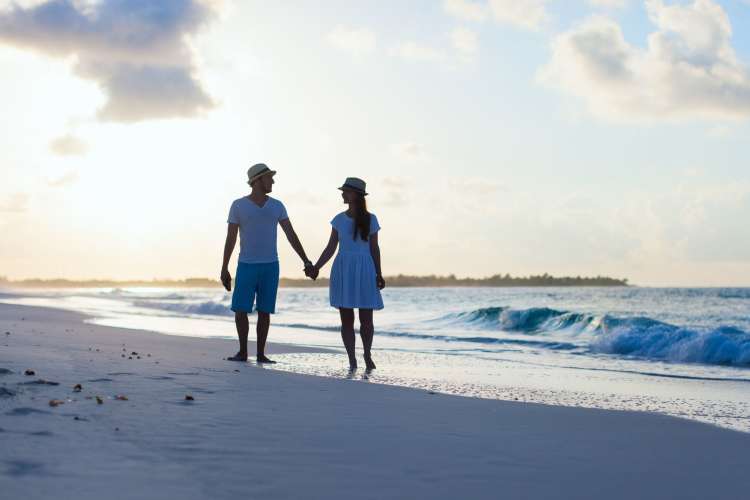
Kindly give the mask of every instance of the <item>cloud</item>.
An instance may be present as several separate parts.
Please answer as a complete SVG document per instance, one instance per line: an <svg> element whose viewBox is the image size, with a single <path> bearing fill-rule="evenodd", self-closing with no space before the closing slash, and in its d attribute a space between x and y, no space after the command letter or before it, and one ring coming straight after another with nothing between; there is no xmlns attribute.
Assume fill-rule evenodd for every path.
<svg viewBox="0 0 750 500"><path fill-rule="evenodd" d="M468 28L460 27L453 30L450 35L451 40L456 51L464 56L466 58L471 60L478 51L478 38L476 33Z"/></svg>
<svg viewBox="0 0 750 500"><path fill-rule="evenodd" d="M84 155L88 150L86 143L70 134L56 138L50 143L49 148L54 154L62 156L69 156Z"/></svg>
<svg viewBox="0 0 750 500"><path fill-rule="evenodd" d="M62 187L71 184L75 183L79 178L78 173L74 171L70 171L55 179L50 179L47 184L51 187Z"/></svg>
<svg viewBox="0 0 750 500"><path fill-rule="evenodd" d="M177 0L156 2L149 0L105 0L95 3L70 0L49 0L26 8L15 4L0 13L0 41L21 48L32 50L55 57L75 57L74 72L79 76L96 82L108 97L98 115L101 120L131 122L152 119L194 116L212 107L214 103L195 76L195 64L187 39L214 18L215 10L211 2L198 0Z"/></svg>
<svg viewBox="0 0 750 500"><path fill-rule="evenodd" d="M546 8L547 0L489 0L489 7L495 19L500 22L513 25L517 27L537 31L549 17Z"/></svg>
<svg viewBox="0 0 750 500"><path fill-rule="evenodd" d="M613 8L623 8L628 4L629 0L588 0L588 3L594 6L600 7Z"/></svg>
<svg viewBox="0 0 750 500"><path fill-rule="evenodd" d="M446 12L451 15L469 21L484 21L488 15L488 11L487 7L484 3L467 0L444 0L443 7Z"/></svg>
<svg viewBox="0 0 750 500"><path fill-rule="evenodd" d="M18 193L5 197L5 199L0 199L0 212L19 213L25 212L28 207L29 195L24 193Z"/></svg>
<svg viewBox="0 0 750 500"><path fill-rule="evenodd" d="M539 72L538 81L583 99L595 115L617 121L639 119L658 120L711 119L715 120L750 118L750 72L738 59L730 43L732 32L730 21L724 10L711 0L695 0L689 5L666 5L660 0L647 0L646 5L650 19L657 29L649 35L646 49L627 43L619 24L605 17L595 16L553 40L551 61Z"/></svg>
<svg viewBox="0 0 750 500"><path fill-rule="evenodd" d="M405 41L391 49L391 54L406 60L414 61L433 62L443 62L447 59L445 53L435 48L412 41Z"/></svg>
<svg viewBox="0 0 750 500"><path fill-rule="evenodd" d="M371 54L375 52L377 47L377 39L375 33L366 28L356 28L339 25L334 28L326 37L329 43L341 50L358 56Z"/></svg>
<svg viewBox="0 0 750 500"><path fill-rule="evenodd" d="M545 4L550 0L489 0L485 2L480 2L469 0L444 0L443 8L446 13L463 20L481 22L490 17L503 24L509 24L519 28L536 31L548 20L549 16ZM598 0L606 2L608 0Z"/></svg>
<svg viewBox="0 0 750 500"><path fill-rule="evenodd" d="M427 157L426 151L423 145L419 143L409 141L392 145L391 148L391 152L398 157L404 160L411 161L416 161L424 159Z"/></svg>

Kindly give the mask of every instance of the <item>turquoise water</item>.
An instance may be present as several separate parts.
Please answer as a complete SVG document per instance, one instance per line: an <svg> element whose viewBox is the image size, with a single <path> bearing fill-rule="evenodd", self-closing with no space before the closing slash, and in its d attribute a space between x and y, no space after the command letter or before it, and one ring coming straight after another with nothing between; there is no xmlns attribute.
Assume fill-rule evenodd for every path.
<svg viewBox="0 0 750 500"><path fill-rule="evenodd" d="M283 289L279 291L278 314L274 316L270 341L333 348L336 354L293 354L280 356L274 369L409 386L461 395L579 406L657 411L750 432L750 289L659 289L631 288L404 288L384 290L385 310L376 312L375 360L379 368L370 374L347 372L345 357L341 355L337 311L328 306L326 289ZM93 314L97 323L138 328L182 335L235 337L229 295L217 289L141 289L133 288L24 292L23 298L1 300L69 308Z"/></svg>

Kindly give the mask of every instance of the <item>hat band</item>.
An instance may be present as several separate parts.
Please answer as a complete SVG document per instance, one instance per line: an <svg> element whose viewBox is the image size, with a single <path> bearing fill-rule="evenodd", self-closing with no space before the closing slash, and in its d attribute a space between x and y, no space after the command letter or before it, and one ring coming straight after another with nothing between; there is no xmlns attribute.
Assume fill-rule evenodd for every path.
<svg viewBox="0 0 750 500"><path fill-rule="evenodd" d="M254 175L253 174L252 178L258 177L258 176L266 173L270 171L270 168L266 167Z"/></svg>
<svg viewBox="0 0 750 500"><path fill-rule="evenodd" d="M365 192L365 190L361 188L348 184L345 183L342 187L343 188L348 188L355 191L363 193Z"/></svg>

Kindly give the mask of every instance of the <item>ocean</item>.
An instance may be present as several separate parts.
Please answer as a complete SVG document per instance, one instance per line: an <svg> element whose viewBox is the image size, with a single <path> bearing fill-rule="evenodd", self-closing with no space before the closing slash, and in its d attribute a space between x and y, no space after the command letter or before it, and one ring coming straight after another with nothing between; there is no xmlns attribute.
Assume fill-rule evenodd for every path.
<svg viewBox="0 0 750 500"><path fill-rule="evenodd" d="M338 312L328 305L327 289L281 288L268 341L329 348L333 353L278 355L272 369L351 379L356 382L393 384L458 395L549 404L611 409L652 411L750 432L750 288L534 288L393 288L384 290L385 310L375 312L376 331L373 356L378 368L371 373L349 372L339 335ZM57 307L89 313L96 324L143 329L177 335L236 338L229 294L220 289L108 288L12 291L0 296L0 302ZM223 357L235 352L215 353Z"/></svg>

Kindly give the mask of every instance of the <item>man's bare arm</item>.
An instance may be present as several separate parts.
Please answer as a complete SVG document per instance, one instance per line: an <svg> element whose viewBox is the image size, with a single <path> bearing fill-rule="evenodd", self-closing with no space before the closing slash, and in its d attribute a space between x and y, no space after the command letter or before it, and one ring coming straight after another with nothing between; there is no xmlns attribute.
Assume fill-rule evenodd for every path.
<svg viewBox="0 0 750 500"><path fill-rule="evenodd" d="M295 251L302 260L307 268L309 263L311 266L311 261L309 260L297 235L293 228L291 223L288 218L280 221L279 222L290 244Z"/></svg>
<svg viewBox="0 0 750 500"><path fill-rule="evenodd" d="M221 271L221 280L223 285L227 291L231 291L231 276L228 270L228 266L236 243L239 228L239 224L228 223L228 226L224 249L223 259Z"/></svg>

